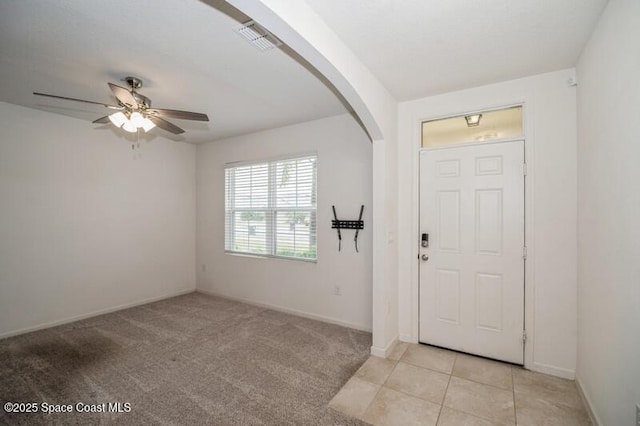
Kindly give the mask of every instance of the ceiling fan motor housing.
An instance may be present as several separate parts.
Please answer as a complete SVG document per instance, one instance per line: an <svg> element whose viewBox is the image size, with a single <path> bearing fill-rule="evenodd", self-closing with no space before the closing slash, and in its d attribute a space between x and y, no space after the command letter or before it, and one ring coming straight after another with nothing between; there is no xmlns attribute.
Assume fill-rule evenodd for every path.
<svg viewBox="0 0 640 426"><path fill-rule="evenodd" d="M137 103L139 107L139 109L143 110L147 109L151 107L151 100L147 97L136 92L136 89L142 88L143 84L141 79L134 77L128 76L123 79L131 88L130 92L133 97Z"/></svg>
<svg viewBox="0 0 640 426"><path fill-rule="evenodd" d="M130 92L140 107L140 109L147 109L151 107L151 101L149 98L134 91Z"/></svg>
<svg viewBox="0 0 640 426"><path fill-rule="evenodd" d="M141 88L143 84L141 79L134 77L128 76L130 77L126 77L123 79L133 90Z"/></svg>

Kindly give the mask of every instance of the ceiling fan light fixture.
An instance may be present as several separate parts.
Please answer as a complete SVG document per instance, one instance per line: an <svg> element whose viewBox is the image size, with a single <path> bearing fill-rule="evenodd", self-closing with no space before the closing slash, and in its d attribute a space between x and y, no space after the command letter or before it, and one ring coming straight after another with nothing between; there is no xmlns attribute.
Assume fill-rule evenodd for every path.
<svg viewBox="0 0 640 426"><path fill-rule="evenodd" d="M141 126L144 130L146 132L150 131L152 129L157 126L151 121L151 120L145 117L145 118L142 119L142 123Z"/></svg>
<svg viewBox="0 0 640 426"><path fill-rule="evenodd" d="M130 116L130 120L131 124L137 128L143 127L142 126L142 125L144 118L139 112L135 111L133 112L132 112Z"/></svg>
<svg viewBox="0 0 640 426"><path fill-rule="evenodd" d="M109 115L109 119L115 126L119 128L123 126L128 120L124 113L120 111L113 114Z"/></svg>
<svg viewBox="0 0 640 426"><path fill-rule="evenodd" d="M131 120L128 120L123 124L122 129L123 129L128 132L133 133L134 133L137 131L137 127L133 124Z"/></svg>

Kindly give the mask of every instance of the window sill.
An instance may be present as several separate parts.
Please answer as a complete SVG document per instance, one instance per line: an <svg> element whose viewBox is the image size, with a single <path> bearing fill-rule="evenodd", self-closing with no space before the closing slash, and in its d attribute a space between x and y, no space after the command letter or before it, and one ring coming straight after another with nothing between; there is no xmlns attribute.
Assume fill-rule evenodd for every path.
<svg viewBox="0 0 640 426"><path fill-rule="evenodd" d="M233 251L225 250L225 254L235 256L248 258L265 259L272 259L290 261L298 261L300 262L317 264L317 258L313 259L290 257L270 255L264 255L260 254L239 252Z"/></svg>

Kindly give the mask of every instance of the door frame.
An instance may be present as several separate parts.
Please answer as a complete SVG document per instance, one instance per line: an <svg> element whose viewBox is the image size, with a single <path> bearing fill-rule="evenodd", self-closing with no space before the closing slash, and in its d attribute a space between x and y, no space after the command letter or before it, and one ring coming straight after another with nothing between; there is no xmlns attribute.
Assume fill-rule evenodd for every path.
<svg viewBox="0 0 640 426"><path fill-rule="evenodd" d="M534 181L535 181L533 124L531 107L524 99L518 98L510 101L496 104L484 104L470 110L447 110L440 114L428 116L414 116L411 146L412 156L412 223L411 223L413 247L411 254L413 260L411 270L411 336L401 336L403 340L419 344L419 262L418 257L420 245L420 184L420 152L424 149L431 150L439 148L421 148L421 141L422 132L421 127L423 122L433 120L473 114L480 112L517 106L523 106L523 135L519 137L485 142L483 143L497 143L518 140L523 140L527 172L525 178L525 219L525 245L527 249L527 257L525 261L524 287L524 324L526 335L526 342L524 346L524 367L530 370L533 365L533 358L535 341L534 318L534 302L535 288L534 271L535 257L533 216L534 210ZM464 146L464 143L456 146Z"/></svg>

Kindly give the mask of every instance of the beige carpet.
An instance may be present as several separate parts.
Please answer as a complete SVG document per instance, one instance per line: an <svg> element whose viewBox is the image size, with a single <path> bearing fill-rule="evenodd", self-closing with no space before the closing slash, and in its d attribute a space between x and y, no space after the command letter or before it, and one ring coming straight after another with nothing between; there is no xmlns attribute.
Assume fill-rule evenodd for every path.
<svg viewBox="0 0 640 426"><path fill-rule="evenodd" d="M73 413L8 414L0 406L0 424L120 424L303 425L362 424L328 408L327 403L368 357L371 340L371 334L193 292L182 296L0 341L0 400L3 407L6 402L35 402L41 412L42 404L73 404ZM130 403L130 413L77 413L78 402L86 404Z"/></svg>

